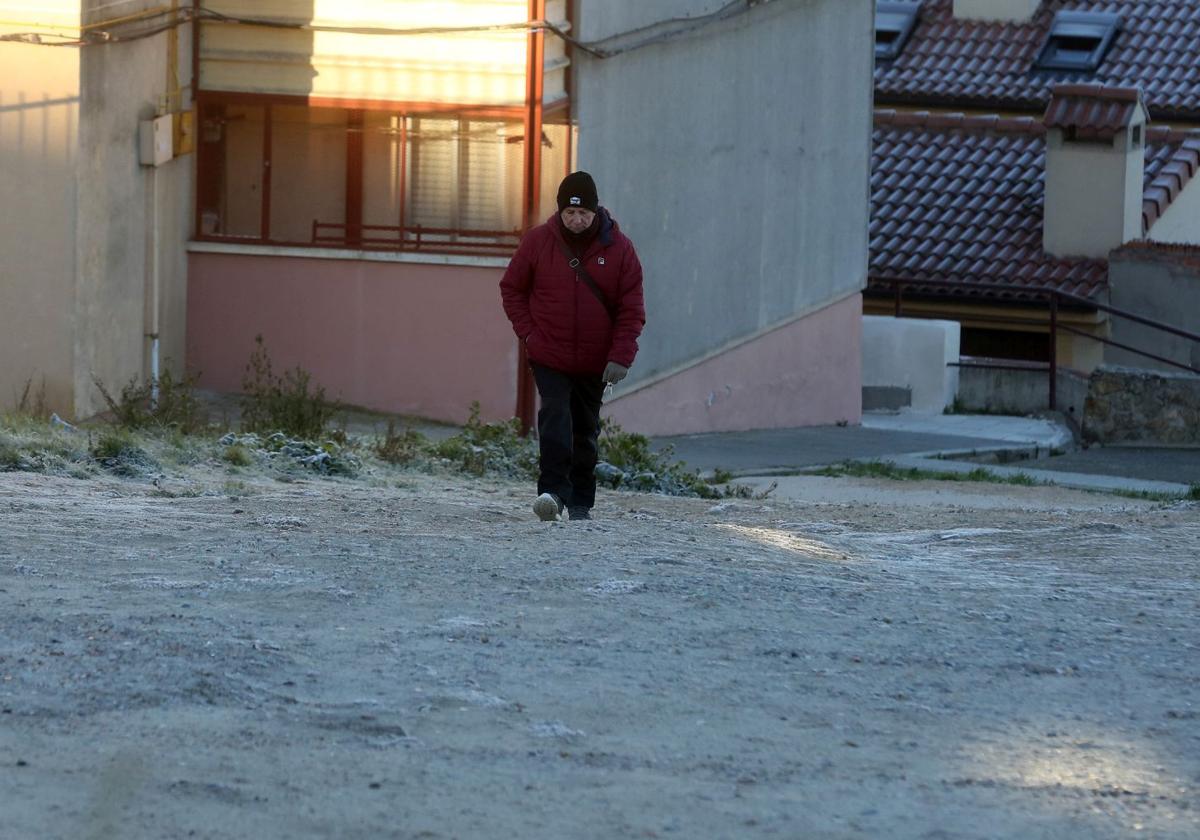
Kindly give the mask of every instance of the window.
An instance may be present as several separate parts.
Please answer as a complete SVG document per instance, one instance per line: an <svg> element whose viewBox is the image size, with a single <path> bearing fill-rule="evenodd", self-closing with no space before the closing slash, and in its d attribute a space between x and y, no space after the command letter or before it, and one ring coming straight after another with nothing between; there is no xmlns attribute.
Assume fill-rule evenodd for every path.
<svg viewBox="0 0 1200 840"><path fill-rule="evenodd" d="M888 60L896 58L903 48L915 25L919 8L918 3L892 2L878 2L876 6L875 21L875 56L877 60Z"/></svg>
<svg viewBox="0 0 1200 840"><path fill-rule="evenodd" d="M1055 17L1046 43L1041 52L1036 64L1038 69L1085 71L1095 71L1100 66L1115 36L1120 24L1120 15L1108 13L1058 11Z"/></svg>
<svg viewBox="0 0 1200 840"><path fill-rule="evenodd" d="M520 238L524 181L524 124L521 116L472 112L429 113L354 109L256 102L205 101L201 108L198 190L198 237L328 247L485 252L511 252ZM569 126L563 114L561 127L549 115L543 135L543 191L565 175L552 161L568 161Z"/></svg>
<svg viewBox="0 0 1200 840"><path fill-rule="evenodd" d="M230 105L203 108L201 115L199 159L201 174L197 186L199 209L199 235L204 236L219 236L242 239L262 239L262 202L263 188L261 156L266 134L266 109L261 106Z"/></svg>
<svg viewBox="0 0 1200 840"><path fill-rule="evenodd" d="M1035 362L1046 362L1049 358L1049 334L1011 330L962 327L960 351L963 356L993 359L1005 359Z"/></svg>

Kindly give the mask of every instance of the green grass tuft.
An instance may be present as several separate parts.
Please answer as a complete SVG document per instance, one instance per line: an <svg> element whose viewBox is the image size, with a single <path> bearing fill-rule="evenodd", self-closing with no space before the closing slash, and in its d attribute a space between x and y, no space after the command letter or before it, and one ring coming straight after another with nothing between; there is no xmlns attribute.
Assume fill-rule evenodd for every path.
<svg viewBox="0 0 1200 840"><path fill-rule="evenodd" d="M931 480L992 483L1025 486L1036 486L1048 484L1023 473L1012 475L1002 475L982 467L977 468L965 473L904 467L885 461L848 461L841 464L828 466L809 472L810 475L833 477L861 477L908 481Z"/></svg>
<svg viewBox="0 0 1200 840"><path fill-rule="evenodd" d="M248 467L254 464L255 460L253 455L246 447L239 444L234 444L225 448L221 455L222 460L233 466L240 467Z"/></svg>

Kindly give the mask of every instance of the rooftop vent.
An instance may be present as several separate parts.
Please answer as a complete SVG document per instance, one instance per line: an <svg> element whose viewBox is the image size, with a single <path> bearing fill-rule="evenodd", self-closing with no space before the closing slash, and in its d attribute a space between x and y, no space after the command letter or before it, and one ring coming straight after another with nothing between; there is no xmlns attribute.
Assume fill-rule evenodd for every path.
<svg viewBox="0 0 1200 840"><path fill-rule="evenodd" d="M875 23L875 60L888 60L896 58L902 50L915 25L919 9L919 3L903 2L878 2L876 6Z"/></svg>
<svg viewBox="0 0 1200 840"><path fill-rule="evenodd" d="M952 12L955 19L1012 22L1025 22L1031 20L1040 5L1040 0L953 0Z"/></svg>
<svg viewBox="0 0 1200 840"><path fill-rule="evenodd" d="M1046 43L1041 52L1036 64L1037 69L1077 71L1089 72L1098 69L1113 40L1121 22L1119 14L1091 12L1059 11L1055 17Z"/></svg>

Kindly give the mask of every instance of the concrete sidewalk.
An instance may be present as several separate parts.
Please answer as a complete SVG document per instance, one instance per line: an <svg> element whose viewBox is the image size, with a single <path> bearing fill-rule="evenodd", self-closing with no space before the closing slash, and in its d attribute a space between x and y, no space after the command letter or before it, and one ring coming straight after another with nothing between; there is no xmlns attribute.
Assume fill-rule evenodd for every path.
<svg viewBox="0 0 1200 840"><path fill-rule="evenodd" d="M887 461L901 466L941 472L969 472L982 466L999 475L1023 474L1040 483L1107 492L1138 492L1186 495L1194 484L1200 484L1200 449L1167 450L1098 448L1076 452L1072 432L1062 423L1046 419L981 415L924 415L913 413L865 415L861 426L836 426L679 436L653 440L656 450L671 446L675 457L701 472L728 471L736 477L787 475L848 461Z"/></svg>

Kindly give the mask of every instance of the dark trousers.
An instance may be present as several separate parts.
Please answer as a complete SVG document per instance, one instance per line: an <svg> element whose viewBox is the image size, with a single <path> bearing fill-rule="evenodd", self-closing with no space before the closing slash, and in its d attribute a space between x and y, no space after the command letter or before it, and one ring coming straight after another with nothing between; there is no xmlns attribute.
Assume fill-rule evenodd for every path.
<svg viewBox="0 0 1200 840"><path fill-rule="evenodd" d="M596 486L595 469L598 459L599 413L602 401L604 385L599 375L568 374L533 363L532 368L541 403L538 415L538 428L540 452L540 472L538 482L538 493L554 493L567 507L594 507Z"/></svg>

